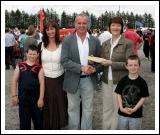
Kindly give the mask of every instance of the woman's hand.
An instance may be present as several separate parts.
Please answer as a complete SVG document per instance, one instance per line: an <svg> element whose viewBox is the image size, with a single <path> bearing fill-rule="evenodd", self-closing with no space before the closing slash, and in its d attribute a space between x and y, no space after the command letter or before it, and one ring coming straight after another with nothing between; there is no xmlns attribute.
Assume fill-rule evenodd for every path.
<svg viewBox="0 0 160 135"><path fill-rule="evenodd" d="M106 60L100 63L103 65L106 66L112 65L112 61L110 60Z"/></svg>

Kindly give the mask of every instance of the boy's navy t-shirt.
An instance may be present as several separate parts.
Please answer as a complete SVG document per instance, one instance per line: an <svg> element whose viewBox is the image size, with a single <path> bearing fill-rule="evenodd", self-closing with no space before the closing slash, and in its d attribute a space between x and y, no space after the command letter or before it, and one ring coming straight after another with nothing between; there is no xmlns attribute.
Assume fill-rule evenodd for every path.
<svg viewBox="0 0 160 135"><path fill-rule="evenodd" d="M18 94L20 102L18 103L23 104L27 104L25 105L32 103L37 102L39 97L40 86L38 76L39 72L41 68L40 64L35 64L31 66L29 65L25 62L22 62L18 64L20 72L19 76L18 87Z"/></svg>
<svg viewBox="0 0 160 135"><path fill-rule="evenodd" d="M128 76L128 75L124 77L118 82L117 87L116 86L115 92L121 95L122 97L122 101L123 107L127 107L134 108L134 107L139 101L142 97L147 97L149 96L148 87L146 82L142 77L138 76L138 78L134 80L131 80ZM120 109L118 110L118 114L126 117L139 118L143 116L142 111L143 107L140 107L138 110L130 115L127 114L120 111Z"/></svg>

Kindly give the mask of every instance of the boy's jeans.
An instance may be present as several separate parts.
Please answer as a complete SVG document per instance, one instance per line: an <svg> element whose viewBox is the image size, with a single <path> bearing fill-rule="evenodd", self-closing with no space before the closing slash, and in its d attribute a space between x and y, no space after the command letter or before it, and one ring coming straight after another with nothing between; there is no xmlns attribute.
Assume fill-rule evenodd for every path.
<svg viewBox="0 0 160 135"><path fill-rule="evenodd" d="M126 117L119 115L118 120L118 129L121 130L141 130L142 124L142 118L136 118Z"/></svg>

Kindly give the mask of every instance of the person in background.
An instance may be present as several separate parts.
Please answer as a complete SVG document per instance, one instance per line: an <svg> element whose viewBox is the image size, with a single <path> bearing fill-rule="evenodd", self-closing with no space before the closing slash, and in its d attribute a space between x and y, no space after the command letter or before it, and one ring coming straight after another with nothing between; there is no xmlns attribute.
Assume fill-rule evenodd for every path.
<svg viewBox="0 0 160 135"><path fill-rule="evenodd" d="M126 26L126 31L123 33L125 38L130 39L133 43L134 54L138 55L138 49L142 46L143 42L143 39L133 30L133 26L129 21Z"/></svg>
<svg viewBox="0 0 160 135"><path fill-rule="evenodd" d="M26 51L29 45L32 44L36 44L34 45L38 46L38 43L36 39L34 38L35 34L35 29L33 25L30 25L28 28L27 35L28 33L28 38L25 39L23 43L24 45L24 53L26 53Z"/></svg>
<svg viewBox="0 0 160 135"><path fill-rule="evenodd" d="M35 34L34 38L36 39L38 44L41 42L42 42L42 33L37 29L35 33Z"/></svg>
<svg viewBox="0 0 160 135"><path fill-rule="evenodd" d="M155 70L155 30L152 30L151 34L151 38L150 51L151 65L151 72L153 72L154 74Z"/></svg>
<svg viewBox="0 0 160 135"><path fill-rule="evenodd" d="M10 69L10 61L14 70L15 69L15 65L14 50L14 46L16 45L16 41L14 35L10 32L9 28L6 28L5 31L5 67L6 65L5 69L8 70Z"/></svg>
<svg viewBox="0 0 160 135"><path fill-rule="evenodd" d="M19 38L20 46L19 44L20 50L20 58L23 62L24 58L24 42L27 37L28 39L28 35L26 34L24 29L21 29L21 34Z"/></svg>
<svg viewBox="0 0 160 135"><path fill-rule="evenodd" d="M143 34L140 27L137 27L136 32L141 38L143 38Z"/></svg>
<svg viewBox="0 0 160 135"><path fill-rule="evenodd" d="M145 33L143 37L144 41L143 50L145 57L145 58L149 60L150 53L149 55L150 51L151 39L151 31L148 29L146 33Z"/></svg>
<svg viewBox="0 0 160 135"><path fill-rule="evenodd" d="M16 40L18 41L20 34L21 34L18 28L16 27L14 30L14 35Z"/></svg>
<svg viewBox="0 0 160 135"><path fill-rule="evenodd" d="M112 38L102 43L101 57L107 60L101 63L103 66L102 86L103 97L103 118L102 116L103 121L103 125L102 129L106 130L109 129L113 130L117 129L118 119L117 110L118 112L118 107L117 102L116 95L114 92L115 89L117 84L121 78L127 74L127 71L125 67L125 63L129 55L134 54L133 48L133 44L130 40L126 39L123 35L123 21L121 17L114 17L110 19L109 24L109 31L111 32L112 36Z"/></svg>
<svg viewBox="0 0 160 135"><path fill-rule="evenodd" d="M98 36L97 29L93 29L92 36L97 37Z"/></svg>
<svg viewBox="0 0 160 135"><path fill-rule="evenodd" d="M42 108L44 104L43 100L44 96L44 90L45 92L44 85L44 74L43 70L40 65L41 64L36 63L39 54L38 52L38 48L34 45L29 45L26 54L26 61L22 62L21 62L18 64L17 65L13 75L11 89L12 102L13 106L19 105L19 109L20 129L23 130L27 130L31 129L31 119L33 122L34 129L39 130L37 129L42 129L43 122L42 119ZM18 95L17 92L17 82L18 84Z"/></svg>
<svg viewBox="0 0 160 135"><path fill-rule="evenodd" d="M115 90L116 94L117 92L117 97L119 106L118 115L118 129L121 130L141 130L142 128L143 107L146 97L148 97L149 96L148 87L146 82L139 74L140 67L141 65L139 57L136 55L130 55L127 60L126 63L126 69L127 69L129 73L119 81Z"/></svg>
<svg viewBox="0 0 160 135"><path fill-rule="evenodd" d="M100 40L102 46L102 44L105 40L106 41L112 37L111 33L108 31L108 26L106 26L103 32L99 35L98 39Z"/></svg>

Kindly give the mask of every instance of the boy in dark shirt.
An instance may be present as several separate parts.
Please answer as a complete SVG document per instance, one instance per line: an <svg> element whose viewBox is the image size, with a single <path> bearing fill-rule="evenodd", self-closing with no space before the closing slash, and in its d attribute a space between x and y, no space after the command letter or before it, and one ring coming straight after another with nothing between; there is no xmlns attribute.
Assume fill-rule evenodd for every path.
<svg viewBox="0 0 160 135"><path fill-rule="evenodd" d="M44 72L40 65L41 64L36 63L39 54L38 52L38 48L34 45L29 45L26 54L27 60L23 62L21 62L17 65L13 75L11 90L12 102L13 106L20 104L19 105L19 111L20 125L20 129L24 130L28 130L31 129L31 119L32 119L34 127L34 129L42 129L43 124L42 121L42 112L41 108L42 108L44 104L43 100L44 94ZM18 96L17 93L17 82L18 84Z"/></svg>
<svg viewBox="0 0 160 135"><path fill-rule="evenodd" d="M148 87L146 82L143 78L139 76L140 62L140 60L137 55L132 55L127 58L126 68L128 69L129 73L130 74L126 76L121 79L118 84L115 90L115 91L117 94L118 102L119 106L118 115L119 113L118 124L118 129L123 130L140 130L142 125L142 114L143 106L145 99L145 98L149 96Z"/></svg>

